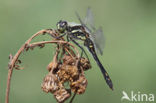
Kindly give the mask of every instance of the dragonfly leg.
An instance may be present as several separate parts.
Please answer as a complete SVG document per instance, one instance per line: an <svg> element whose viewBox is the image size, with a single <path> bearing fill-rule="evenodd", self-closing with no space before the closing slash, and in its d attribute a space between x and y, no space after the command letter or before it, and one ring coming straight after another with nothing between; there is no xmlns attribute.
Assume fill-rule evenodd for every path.
<svg viewBox="0 0 156 103"><path fill-rule="evenodd" d="M82 50L80 58L81 56L82 58L83 52L84 52L89 62L89 58L83 47L81 45L71 38L69 39L75 44Z"/></svg>
<svg viewBox="0 0 156 103"><path fill-rule="evenodd" d="M89 62L90 62L88 56L83 47L76 42L76 41L71 38L70 39L71 41L79 47L82 51L80 57L81 58L83 54L83 52L84 52ZM80 61L78 61L78 69L81 73L81 70L79 66Z"/></svg>
<svg viewBox="0 0 156 103"><path fill-rule="evenodd" d="M53 38L58 39L59 39L66 35L66 33L63 34L58 36L55 36L51 35Z"/></svg>
<svg viewBox="0 0 156 103"><path fill-rule="evenodd" d="M51 36L56 39L62 38L62 37L66 35L66 33L63 34L58 36L56 36L49 34ZM49 30L53 30L51 29L46 29Z"/></svg>
<svg viewBox="0 0 156 103"><path fill-rule="evenodd" d="M69 42L70 41L69 36L69 35L66 36L67 42Z"/></svg>
<svg viewBox="0 0 156 103"><path fill-rule="evenodd" d="M61 35L56 37L56 39L62 38L62 37L66 35L66 33L65 33Z"/></svg>

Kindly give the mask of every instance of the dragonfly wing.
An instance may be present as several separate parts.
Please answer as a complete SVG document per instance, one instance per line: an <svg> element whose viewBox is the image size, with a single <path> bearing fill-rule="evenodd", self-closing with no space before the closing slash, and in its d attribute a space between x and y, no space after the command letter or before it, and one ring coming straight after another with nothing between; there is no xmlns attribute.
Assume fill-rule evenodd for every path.
<svg viewBox="0 0 156 103"><path fill-rule="evenodd" d="M76 11L75 13L78 19L82 26L84 26L85 25L83 21L81 19L78 13Z"/></svg>
<svg viewBox="0 0 156 103"><path fill-rule="evenodd" d="M95 39L96 35L96 32L95 34L96 28L94 26L94 19L92 11L90 7L88 7L85 19L84 20L84 24L91 28L94 32L95 33L91 32L90 33L90 37L93 41L95 46L96 51L98 52L98 49L97 51L98 47L98 44L96 44L96 37ZM101 53L100 52L100 54L101 54Z"/></svg>
<svg viewBox="0 0 156 103"><path fill-rule="evenodd" d="M90 7L88 7L86 15L84 22L88 27L89 25L92 29L96 29L94 27L94 17Z"/></svg>
<svg viewBox="0 0 156 103"><path fill-rule="evenodd" d="M82 20L77 12L75 12L78 19L82 26L86 28L85 29L90 32L92 31L86 26L87 25L83 22L85 21L82 21Z"/></svg>
<svg viewBox="0 0 156 103"><path fill-rule="evenodd" d="M101 26L100 28L96 30L96 28L94 26L94 19L93 14L90 7L88 7L86 16L84 20L84 22L80 17L79 15L76 11L76 15L81 24L81 25L85 27L86 31L88 31L88 32L90 35L90 37L93 41L95 45L96 49L96 51L102 55L103 53L104 45L104 41L105 43L103 32Z"/></svg>
<svg viewBox="0 0 156 103"><path fill-rule="evenodd" d="M105 40L102 28L101 27L95 31L93 39L93 40L95 44L95 48L96 46L97 52L98 52L102 55L103 55L103 51L105 42Z"/></svg>

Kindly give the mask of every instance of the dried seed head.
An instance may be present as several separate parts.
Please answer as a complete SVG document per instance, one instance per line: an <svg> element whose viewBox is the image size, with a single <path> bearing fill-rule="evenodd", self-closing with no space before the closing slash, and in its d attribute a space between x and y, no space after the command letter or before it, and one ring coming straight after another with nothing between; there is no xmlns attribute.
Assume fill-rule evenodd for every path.
<svg viewBox="0 0 156 103"><path fill-rule="evenodd" d="M71 96L71 95L70 91L69 91L64 88L61 88L55 92L54 95L58 102L61 103L63 102Z"/></svg>
<svg viewBox="0 0 156 103"><path fill-rule="evenodd" d="M84 75L84 70L87 70L91 68L90 62L85 58L82 57L79 62L79 64L78 64L80 68L79 68L77 66L77 60L79 60L74 57L64 54L63 59L62 57L62 62L57 63L57 61L54 61L49 64L47 68L49 70L49 74L46 76L42 85L42 87L43 91L47 92L51 92L59 103L61 103L63 102L71 96L71 91L77 94L81 94L85 92L86 88L88 83L87 80ZM68 91L64 85L65 82L69 82L70 85L70 89ZM81 72L80 73L79 69L81 70Z"/></svg>
<svg viewBox="0 0 156 103"><path fill-rule="evenodd" d="M85 71L91 68L90 62L88 61L89 60L83 57L80 59L80 67Z"/></svg>
<svg viewBox="0 0 156 103"><path fill-rule="evenodd" d="M49 63L47 67L48 71L52 71L50 70L57 68L58 64L59 63L53 61Z"/></svg>
<svg viewBox="0 0 156 103"><path fill-rule="evenodd" d="M64 66L61 66L61 68L59 68L59 71L57 73L58 76L61 83L62 82L63 83L69 80L70 77L71 76L67 74Z"/></svg>
<svg viewBox="0 0 156 103"><path fill-rule="evenodd" d="M63 64L57 73L60 80L61 82L62 80L62 84L63 83L67 81L75 81L77 77L78 78L79 77L79 73L77 67L75 66L67 65Z"/></svg>
<svg viewBox="0 0 156 103"><path fill-rule="evenodd" d="M48 92L52 92L52 93L56 91L56 89L57 91L59 87L58 86L58 81L57 77L50 72L47 76L46 74L46 77L45 77L43 82L41 86L42 90L48 93Z"/></svg>
<svg viewBox="0 0 156 103"><path fill-rule="evenodd" d="M76 61L77 60L68 55L64 55L63 60L64 65L65 64L74 65Z"/></svg>
<svg viewBox="0 0 156 103"><path fill-rule="evenodd" d="M71 82L70 86L73 93L74 92L78 94L80 94L84 93L88 83L86 78L85 78L82 74L77 81Z"/></svg>

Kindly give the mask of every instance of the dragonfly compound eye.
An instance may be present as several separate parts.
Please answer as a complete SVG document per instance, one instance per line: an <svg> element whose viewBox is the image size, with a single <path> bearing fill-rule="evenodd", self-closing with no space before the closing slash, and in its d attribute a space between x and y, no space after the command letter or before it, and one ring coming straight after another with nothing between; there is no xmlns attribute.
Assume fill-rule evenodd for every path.
<svg viewBox="0 0 156 103"><path fill-rule="evenodd" d="M57 28L60 33L63 33L67 28L67 22L65 21L60 20L57 24Z"/></svg>

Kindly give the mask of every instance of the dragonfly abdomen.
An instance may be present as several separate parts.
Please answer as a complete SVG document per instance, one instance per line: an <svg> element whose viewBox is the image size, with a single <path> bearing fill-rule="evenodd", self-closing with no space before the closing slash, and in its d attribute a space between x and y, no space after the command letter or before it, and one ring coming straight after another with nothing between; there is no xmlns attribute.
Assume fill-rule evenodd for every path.
<svg viewBox="0 0 156 103"><path fill-rule="evenodd" d="M85 47L86 45L89 51L92 55L94 59L99 67L103 75L105 80L106 80L106 82L111 89L113 90L113 85L111 80L107 72L101 63L96 53L93 42L92 43L91 39L86 39L85 43Z"/></svg>

